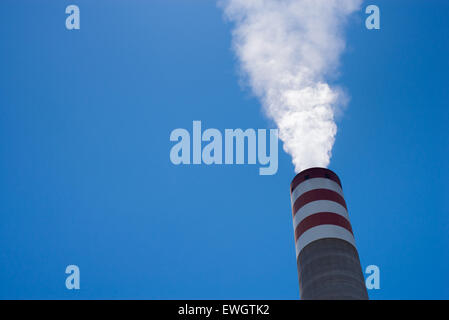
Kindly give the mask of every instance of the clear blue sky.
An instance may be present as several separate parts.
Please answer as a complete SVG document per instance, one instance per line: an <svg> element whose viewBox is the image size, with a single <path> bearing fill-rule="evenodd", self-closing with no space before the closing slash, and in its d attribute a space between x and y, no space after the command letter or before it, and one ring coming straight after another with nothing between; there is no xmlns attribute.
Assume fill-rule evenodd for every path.
<svg viewBox="0 0 449 320"><path fill-rule="evenodd" d="M271 124L261 112L259 101L240 87L236 58L231 50L231 25L225 22L214 1L157 0L147 1L31 1L1 0L0 11L0 298L76 299L80 298L211 299L295 299L299 297L289 191L294 172L290 157L280 149L278 174L271 176L258 176L258 166L175 166L169 161L170 133L174 128L191 128L193 120L200 120L206 128L268 128ZM352 97L344 115L337 120L339 129L330 167L341 177L363 268L373 263L381 269L381 290L368 292L373 299L428 298L449 298L449 89L449 2L445 0L375 1L362 5L377 4L381 10L381 31L367 31L364 26L365 12L356 13L347 28L348 48L343 57L338 82ZM65 6L74 3L81 8L81 31L65 30ZM81 290L65 289L65 266L75 264L81 268Z"/></svg>

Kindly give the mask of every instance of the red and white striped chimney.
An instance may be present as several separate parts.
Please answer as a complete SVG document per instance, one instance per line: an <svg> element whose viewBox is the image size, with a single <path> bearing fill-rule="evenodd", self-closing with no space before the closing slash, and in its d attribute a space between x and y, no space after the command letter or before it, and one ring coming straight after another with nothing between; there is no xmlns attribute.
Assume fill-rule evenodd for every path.
<svg viewBox="0 0 449 320"><path fill-rule="evenodd" d="M310 168L297 174L291 184L291 198L296 249L296 253L301 299L368 299L367 293L358 255L340 180L334 172L325 168Z"/></svg>

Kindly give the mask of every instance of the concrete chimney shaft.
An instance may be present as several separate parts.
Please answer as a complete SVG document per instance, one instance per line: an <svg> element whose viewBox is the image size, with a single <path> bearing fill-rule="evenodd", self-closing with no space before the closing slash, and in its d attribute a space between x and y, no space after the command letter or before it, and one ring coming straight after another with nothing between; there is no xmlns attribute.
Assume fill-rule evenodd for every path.
<svg viewBox="0 0 449 320"><path fill-rule="evenodd" d="M334 172L325 168L310 168L299 173L293 180L290 187L296 250L296 255L301 299L305 300L316 299L368 299L368 296L351 226L340 180Z"/></svg>

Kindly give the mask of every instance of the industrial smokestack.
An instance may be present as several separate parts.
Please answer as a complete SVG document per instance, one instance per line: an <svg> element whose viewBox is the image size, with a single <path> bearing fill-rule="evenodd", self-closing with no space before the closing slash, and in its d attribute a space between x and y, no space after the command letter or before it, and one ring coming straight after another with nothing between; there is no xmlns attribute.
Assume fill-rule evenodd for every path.
<svg viewBox="0 0 449 320"><path fill-rule="evenodd" d="M322 300L333 299L368 299L368 296L349 218L340 180L333 171L323 168L310 168L296 175L291 184L291 195L296 251L297 266L301 299L305 300L316 299Z"/></svg>

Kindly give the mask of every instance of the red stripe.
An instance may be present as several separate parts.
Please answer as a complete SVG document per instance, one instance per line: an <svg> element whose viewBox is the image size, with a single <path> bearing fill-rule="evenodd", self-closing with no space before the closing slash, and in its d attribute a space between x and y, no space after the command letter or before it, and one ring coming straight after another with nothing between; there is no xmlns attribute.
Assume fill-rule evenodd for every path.
<svg viewBox="0 0 449 320"><path fill-rule="evenodd" d="M299 197L296 200L293 206L293 218L297 211L302 207L308 203L319 200L328 200L336 202L340 204L347 209L346 204L344 199L341 195L334 191L327 189L315 189L304 193Z"/></svg>
<svg viewBox="0 0 449 320"><path fill-rule="evenodd" d="M334 181L340 185L341 188L341 184L340 180L336 174L332 171L328 169L324 168L320 168L316 167L318 168L313 168L307 169L301 172L295 176L291 184L291 187L290 192L292 193L295 188L300 184L308 179L315 178L326 178Z"/></svg>
<svg viewBox="0 0 449 320"><path fill-rule="evenodd" d="M334 225L342 227L348 230L352 235L352 229L350 224L348 220L344 217L335 213L327 212L321 212L309 216L302 220L299 224L295 230L295 241L306 231L314 227L321 225Z"/></svg>

